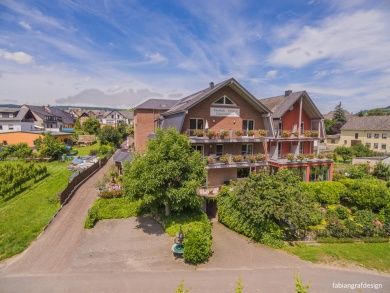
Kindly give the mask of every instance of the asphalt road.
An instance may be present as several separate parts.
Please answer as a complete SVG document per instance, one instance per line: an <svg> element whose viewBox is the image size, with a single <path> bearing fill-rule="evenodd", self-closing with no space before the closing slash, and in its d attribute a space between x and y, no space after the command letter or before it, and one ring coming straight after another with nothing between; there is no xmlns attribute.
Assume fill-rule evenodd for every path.
<svg viewBox="0 0 390 293"><path fill-rule="evenodd" d="M218 223L213 223L214 254L208 263L196 267L184 264L181 259L174 259L170 252L172 241L152 219L142 217L119 220L100 221L93 230L84 230L83 225L87 211L97 196L94 185L108 169L113 162L109 162L106 166L89 179L77 192L69 204L64 207L50 226L24 253L0 263L0 292L169 292L173 292L182 279L191 292L233 292L237 278L241 278L244 285L244 292L294 292L294 277L299 274L304 281L310 284L310 292L355 292L350 289L344 290L332 288L333 283L373 283L382 285L381 290L356 290L356 292L390 292L390 275L358 268L345 268L317 265L303 261L292 255L251 242L246 238L231 231Z"/></svg>

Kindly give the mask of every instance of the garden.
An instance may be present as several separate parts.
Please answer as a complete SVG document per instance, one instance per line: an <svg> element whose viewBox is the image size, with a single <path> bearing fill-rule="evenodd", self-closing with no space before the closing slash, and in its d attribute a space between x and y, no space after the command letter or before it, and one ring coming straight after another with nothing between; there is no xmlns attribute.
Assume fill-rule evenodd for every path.
<svg viewBox="0 0 390 293"><path fill-rule="evenodd" d="M218 198L218 211L219 221L234 230L264 244L279 248L283 248L305 259L316 261L327 259L352 261L368 267L386 271L390 271L390 246L389 242L390 230L390 184L383 179L388 178L383 166L378 165L371 174L366 165L361 166L352 166L335 175L335 181L314 182L306 183L302 182L290 171L285 170L272 175L265 173L252 174L247 180L237 182L228 188L223 188ZM374 254L381 251L381 256Z"/></svg>

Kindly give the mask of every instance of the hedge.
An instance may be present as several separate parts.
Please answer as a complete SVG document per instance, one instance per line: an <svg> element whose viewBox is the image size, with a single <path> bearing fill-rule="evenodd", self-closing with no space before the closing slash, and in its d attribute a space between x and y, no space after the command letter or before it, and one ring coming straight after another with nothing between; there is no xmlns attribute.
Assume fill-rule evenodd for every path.
<svg viewBox="0 0 390 293"><path fill-rule="evenodd" d="M102 198L96 200L93 206L89 210L85 222L84 227L88 229L93 228L96 223L100 220L105 219L113 219L126 218L140 215L142 208L142 201L132 201L127 198L120 198L102 199Z"/></svg>
<svg viewBox="0 0 390 293"><path fill-rule="evenodd" d="M347 189L345 185L340 182L330 181L323 181L321 182L309 182L301 183L304 190L308 192L308 194L321 204L338 204L340 201L340 197L347 193Z"/></svg>
<svg viewBox="0 0 390 293"><path fill-rule="evenodd" d="M184 260L188 263L193 264L197 264L206 262L212 254L212 243L211 224L205 213L200 211L198 212L191 212L180 215L173 214L167 217L162 217L163 225L166 233L171 236L175 236L179 231L181 226L184 236Z"/></svg>

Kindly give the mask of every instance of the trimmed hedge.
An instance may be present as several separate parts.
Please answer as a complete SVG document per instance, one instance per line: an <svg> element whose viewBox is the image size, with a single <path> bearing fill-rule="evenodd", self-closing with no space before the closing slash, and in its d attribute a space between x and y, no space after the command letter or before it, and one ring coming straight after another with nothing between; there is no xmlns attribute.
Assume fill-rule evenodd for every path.
<svg viewBox="0 0 390 293"><path fill-rule="evenodd" d="M179 231L181 225L184 235L184 260L188 263L193 264L197 264L206 262L212 254L212 246L211 223L204 212L192 212L181 215L172 215L162 218L164 228L166 233L171 236L175 236Z"/></svg>
<svg viewBox="0 0 390 293"><path fill-rule="evenodd" d="M321 182L305 182L301 183L303 188L307 191L309 195L317 201L322 204L338 204L342 196L347 193L347 189L345 185L340 182L330 181L323 181Z"/></svg>
<svg viewBox="0 0 390 293"><path fill-rule="evenodd" d="M84 227L88 229L93 228L98 221L104 219L113 219L126 218L140 215L142 210L142 201L132 201L127 198L120 198L102 199L102 198L96 200L93 206L89 209L84 225Z"/></svg>

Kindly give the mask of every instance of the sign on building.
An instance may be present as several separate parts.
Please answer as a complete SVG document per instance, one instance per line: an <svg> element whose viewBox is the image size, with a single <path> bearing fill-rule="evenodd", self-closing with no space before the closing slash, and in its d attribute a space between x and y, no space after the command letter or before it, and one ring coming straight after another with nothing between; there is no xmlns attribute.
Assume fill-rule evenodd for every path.
<svg viewBox="0 0 390 293"><path fill-rule="evenodd" d="M225 108L215 107L211 107L210 110L210 116L213 117L214 116L219 117L239 117L240 115L240 109L238 108Z"/></svg>

